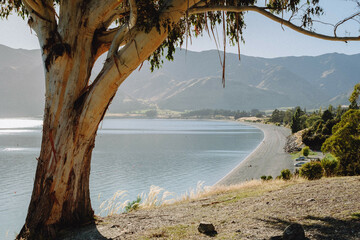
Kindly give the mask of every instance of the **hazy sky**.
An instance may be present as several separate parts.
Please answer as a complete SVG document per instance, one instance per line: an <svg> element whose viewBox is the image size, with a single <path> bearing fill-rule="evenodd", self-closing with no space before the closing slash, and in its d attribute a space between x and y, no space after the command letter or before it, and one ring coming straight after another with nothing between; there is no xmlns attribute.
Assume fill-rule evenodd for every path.
<svg viewBox="0 0 360 240"><path fill-rule="evenodd" d="M305 36L285 27L282 29L281 25L270 20L256 13L246 13L246 20L247 27L244 33L246 44L241 46L241 53L247 55L265 57L296 56L309 55L313 56L335 52L349 54L353 54L360 53L360 42L351 42L347 43L341 42L333 42L321 40ZM0 20L0 43L13 48L38 49L39 47L35 33L31 33L30 29L22 19L16 16L12 16L7 20ZM321 2L326 12L322 19L335 23L343 17L348 16L360 10L355 8L355 4L348 0L322 0ZM216 49L215 42L205 36L197 39L192 38L192 45L187 46L189 50L200 51L212 49ZM347 30L352 28L352 35L360 35L359 28L359 24L353 21L345 26ZM320 24L318 24L314 27L322 33L332 34L332 27ZM226 51L237 53L237 47L228 47ZM338 35L345 33L345 28L338 29ZM223 33L219 32L220 38Z"/></svg>

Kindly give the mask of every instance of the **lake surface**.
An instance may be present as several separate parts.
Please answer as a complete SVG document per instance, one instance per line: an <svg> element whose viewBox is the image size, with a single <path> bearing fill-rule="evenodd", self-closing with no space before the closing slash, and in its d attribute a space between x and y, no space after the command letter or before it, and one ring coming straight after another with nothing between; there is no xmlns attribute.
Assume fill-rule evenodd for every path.
<svg viewBox="0 0 360 240"><path fill-rule="evenodd" d="M148 192L151 185L158 186L179 196L192 188L194 189L199 181L203 181L206 186L213 185L229 172L254 150L263 138L263 133L258 129L234 122L216 121L178 120L112 119L106 118L101 124L96 141L91 167L90 184L92 203L95 213L99 214L101 202L111 197L117 190L127 190L127 195L125 199L135 200L137 195L143 192ZM40 148L42 121L38 119L0 119L0 239L13 239L23 225L31 195L36 166Z"/></svg>

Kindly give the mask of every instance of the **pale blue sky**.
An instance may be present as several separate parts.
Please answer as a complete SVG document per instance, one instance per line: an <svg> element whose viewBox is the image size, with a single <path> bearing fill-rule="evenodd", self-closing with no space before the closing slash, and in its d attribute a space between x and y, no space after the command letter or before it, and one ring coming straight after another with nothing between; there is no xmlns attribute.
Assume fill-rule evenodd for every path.
<svg viewBox="0 0 360 240"><path fill-rule="evenodd" d="M335 52L349 54L355 54L360 53L360 42L349 42L349 43L325 41L305 36L285 27L285 30L278 24L256 13L246 13L246 20L247 27L244 33L246 44L241 46L241 53L246 55L264 57L299 56L308 55L313 56ZM39 47L35 33L31 33L30 29L22 19L16 16L11 16L8 21L4 20L0 20L0 43L13 48L36 49ZM350 1L342 0L322 0L322 5L327 13L321 19L335 23L343 17L348 16L360 10L355 8L355 4ZM212 49L216 49L215 43L206 36L196 39L192 38L192 45L187 46L189 50L200 51ZM347 30L352 28L352 35L360 35L359 28L359 24L353 21L345 26ZM332 34L332 28L322 24L318 24L314 27L322 33ZM228 46L227 51L237 53L237 47L229 48ZM344 34L345 28L338 29L338 35ZM219 33L220 37L223 34Z"/></svg>

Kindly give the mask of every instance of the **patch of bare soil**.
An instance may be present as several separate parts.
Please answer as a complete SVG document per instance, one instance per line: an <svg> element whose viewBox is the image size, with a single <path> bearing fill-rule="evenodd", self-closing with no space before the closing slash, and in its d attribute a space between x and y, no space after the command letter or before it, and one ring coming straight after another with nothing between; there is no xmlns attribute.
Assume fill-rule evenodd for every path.
<svg viewBox="0 0 360 240"><path fill-rule="evenodd" d="M272 181L225 192L203 197L197 200L159 207L154 209L144 209L124 214L103 218L99 218L94 226L89 226L79 231L70 233L66 239L269 239L270 237L282 235L283 229L292 223L299 223L303 225L306 236L310 239L333 240L351 240L360 239L360 177L344 177L340 178L328 178L315 181L296 180L288 182L278 181ZM212 238L198 232L197 227L201 221L212 222L218 234Z"/></svg>

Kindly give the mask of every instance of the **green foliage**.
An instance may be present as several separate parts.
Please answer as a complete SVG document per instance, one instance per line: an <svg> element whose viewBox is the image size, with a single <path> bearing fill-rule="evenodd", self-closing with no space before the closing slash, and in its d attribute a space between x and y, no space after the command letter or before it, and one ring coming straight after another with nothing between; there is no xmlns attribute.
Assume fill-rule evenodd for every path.
<svg viewBox="0 0 360 240"><path fill-rule="evenodd" d="M360 83L359 83L354 86L354 89L349 99L350 105L349 104L349 109L359 109L359 107L357 103L358 97L359 99L360 91Z"/></svg>
<svg viewBox="0 0 360 240"><path fill-rule="evenodd" d="M145 113L146 117L151 118L156 118L158 114L157 111L158 110L153 109L155 110L150 110L146 112Z"/></svg>
<svg viewBox="0 0 360 240"><path fill-rule="evenodd" d="M291 109L289 109L285 111L284 116L283 123L286 125L291 123L292 115L293 114Z"/></svg>
<svg viewBox="0 0 360 240"><path fill-rule="evenodd" d="M312 115L308 116L305 123L307 128L312 127L317 121L318 123L320 119L321 121L321 116L320 116L317 114L310 114Z"/></svg>
<svg viewBox="0 0 360 240"><path fill-rule="evenodd" d="M309 180L313 180L320 179L323 175L323 169L321 163L317 162L307 162L309 163L305 163L300 169L300 176Z"/></svg>
<svg viewBox="0 0 360 240"><path fill-rule="evenodd" d="M333 127L333 135L327 139L324 143L322 147L322 152L331 152L339 161L339 174L344 175L360 175L360 150L360 110L350 109L341 117L341 121Z"/></svg>
<svg viewBox="0 0 360 240"><path fill-rule="evenodd" d="M265 113L258 110L253 110L250 112L242 111L240 112L239 110L235 111L220 109L203 109L201 110L197 110L186 112L182 114L181 113L181 117L188 118L188 117L207 118L214 118L217 116L234 117L235 120L242 117L259 116L263 116ZM254 114L256 115L251 115Z"/></svg>
<svg viewBox="0 0 360 240"><path fill-rule="evenodd" d="M177 47L181 47L186 42L188 42L188 38L201 36L206 32L216 38L215 31L216 33L216 25L224 24L224 34L229 40L230 45L238 45L240 53L239 43L244 42L243 30L246 26L244 19L244 12L236 13L228 12L225 14L221 11L208 12L194 15L185 15L177 25L169 25L170 20L161 24L157 22L158 20L158 9L162 10L162 1L151 0L150 3L144 5L157 11L151 11L154 17L147 21L143 21L144 25L148 28L151 26L162 26L169 31L168 37L164 42L148 59L151 64L151 70L153 70L160 67L163 63L162 56L164 56L166 50L166 59L173 60L173 56ZM281 0L274 0L269 2L268 7L272 9L271 12L275 14L279 14L283 15L286 12L296 12L301 22L302 27L311 28L312 24L312 17L322 15L322 8L318 5L319 1L315 0L309 1L300 8L304 11L299 12L300 0L283 1ZM257 1L255 0L209 0L207 6L220 6L224 5L229 6L253 6ZM144 15L140 10L139 12L139 16ZM146 2L149 0L141 0L141 2ZM147 19L151 17L145 15Z"/></svg>
<svg viewBox="0 0 360 240"><path fill-rule="evenodd" d="M303 134L302 137L303 143L310 147L311 149L316 150L320 150L322 145L328 137L330 137L332 133L332 129L334 125L340 121L341 116L343 113L341 106L337 109L335 119L332 112L333 108L330 104L329 108L322 113L320 111L311 115L306 121L306 124L308 128Z"/></svg>
<svg viewBox="0 0 360 240"><path fill-rule="evenodd" d="M23 4L21 0L7 0L9 1L4 0L0 0L0 18L8 18L9 15L13 12L14 12L23 18L28 15L28 12Z"/></svg>
<svg viewBox="0 0 360 240"><path fill-rule="evenodd" d="M301 120L300 122L301 111L300 107L297 107L295 112L292 118L291 127L292 133L295 133L301 130Z"/></svg>
<svg viewBox="0 0 360 240"><path fill-rule="evenodd" d="M311 146L312 149L316 150L320 150L322 145L325 141L327 137L327 136L321 134L317 134L312 131L312 129L309 129L304 132L302 136L303 143L309 146Z"/></svg>
<svg viewBox="0 0 360 240"><path fill-rule="evenodd" d="M284 111L280 111L277 109L275 109L272 113L270 120L270 122L282 124L284 121L285 112Z"/></svg>
<svg viewBox="0 0 360 240"><path fill-rule="evenodd" d="M333 159L326 157L321 160L321 163L323 170L324 168L324 173L326 177L328 177L335 176L337 172L339 165L339 161L335 160L337 159Z"/></svg>
<svg viewBox="0 0 360 240"><path fill-rule="evenodd" d="M339 105L336 110L336 112L335 121L338 122L341 120L341 116L348 110L346 108L342 108L342 107L343 106Z"/></svg>
<svg viewBox="0 0 360 240"><path fill-rule="evenodd" d="M130 212L138 209L142 199L140 198L142 197L138 196L137 199L131 202L127 202L129 203L125 206L125 209L124 207L125 212Z"/></svg>
<svg viewBox="0 0 360 240"><path fill-rule="evenodd" d="M292 175L290 170L288 169L283 169L280 174L280 178L284 180L290 180Z"/></svg>
<svg viewBox="0 0 360 240"><path fill-rule="evenodd" d="M302 150L302 152L303 156L307 156L305 157L309 156L310 152L310 148L307 146L305 146Z"/></svg>
<svg viewBox="0 0 360 240"><path fill-rule="evenodd" d="M325 110L321 117L324 122L328 122L326 121L333 119L333 115L332 114L329 110Z"/></svg>
<svg viewBox="0 0 360 240"><path fill-rule="evenodd" d="M260 177L262 179L260 180L267 181L274 179L273 178L273 177L269 175L269 176L264 175Z"/></svg>
<svg viewBox="0 0 360 240"><path fill-rule="evenodd" d="M234 116L234 118L235 120L243 117L249 117L250 115L251 114L245 111L240 111L242 112L238 111L237 111Z"/></svg>

